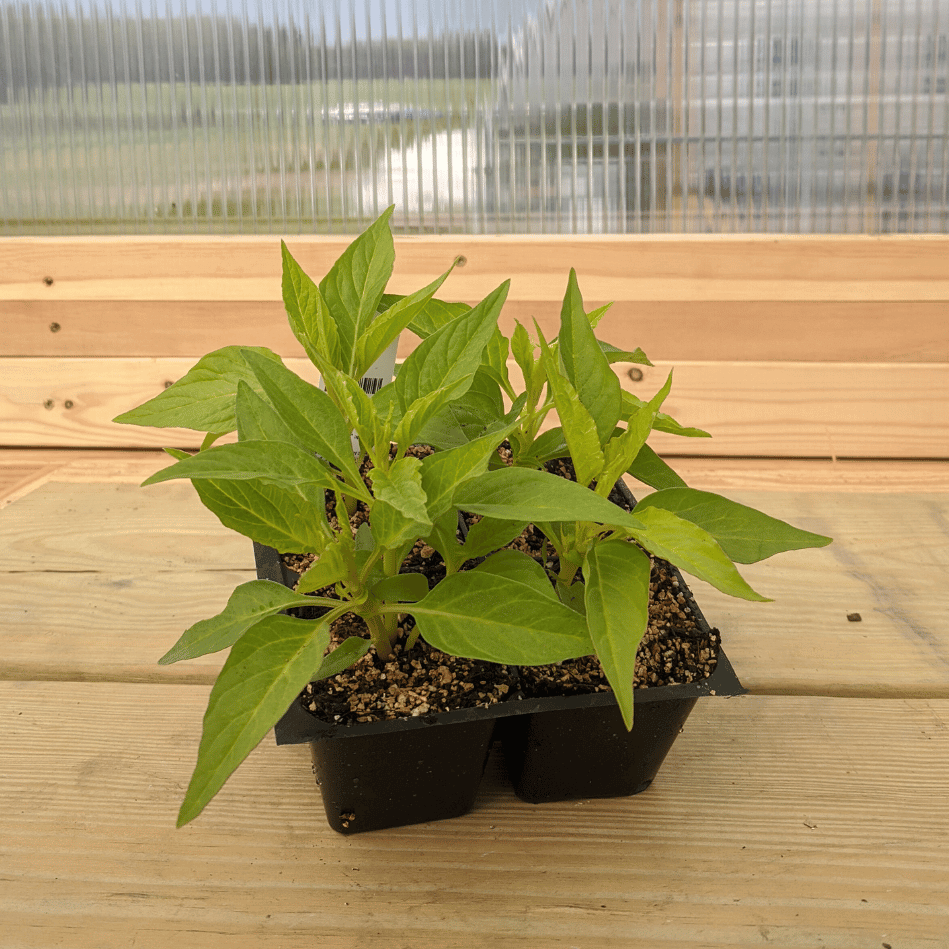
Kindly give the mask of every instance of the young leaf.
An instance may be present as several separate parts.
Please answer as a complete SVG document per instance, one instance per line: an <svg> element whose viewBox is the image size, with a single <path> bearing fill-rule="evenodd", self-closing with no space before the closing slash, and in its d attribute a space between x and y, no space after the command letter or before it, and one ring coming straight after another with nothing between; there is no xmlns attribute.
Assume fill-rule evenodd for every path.
<svg viewBox="0 0 949 949"><path fill-rule="evenodd" d="M211 691L196 766L178 816L179 827L193 820L220 789L228 778L280 718L318 668L330 639L328 618L313 623L284 616L271 616L252 627L236 642Z"/></svg>
<svg viewBox="0 0 949 949"><path fill-rule="evenodd" d="M339 339L340 359L337 367L352 377L356 376L357 354L356 344L374 318L386 284L391 276L395 255L389 220L394 208L390 207L346 249L319 285L320 292L336 325Z"/></svg>
<svg viewBox="0 0 949 949"><path fill-rule="evenodd" d="M423 340L448 323L470 310L471 306L465 303L447 302L433 298L415 317L409 324L408 328Z"/></svg>
<svg viewBox="0 0 949 949"><path fill-rule="evenodd" d="M424 535L432 526L432 521L427 509L427 498L422 484L420 459L412 457L405 457L396 461L388 472L374 468L372 475L374 502L371 509L372 531L377 543L386 548L395 547L407 540Z"/></svg>
<svg viewBox="0 0 949 949"><path fill-rule="evenodd" d="M266 580L253 580L240 585L233 591L224 610L216 616L196 623L184 632L172 648L158 660L159 664L164 665L216 652L231 646L249 629L263 619L295 606L312 605L312 599L291 591L281 584Z"/></svg>
<svg viewBox="0 0 949 949"><path fill-rule="evenodd" d="M528 521L518 520L502 520L491 517L483 517L472 525L468 532L463 548L465 559L478 558L503 547L519 536L528 525Z"/></svg>
<svg viewBox="0 0 949 949"><path fill-rule="evenodd" d="M645 525L613 503L591 491L586 487L547 472L524 468L506 468L488 472L462 485L455 494L455 505L461 510L509 520L521 520L532 522L586 521L635 530L643 530Z"/></svg>
<svg viewBox="0 0 949 949"><path fill-rule="evenodd" d="M247 537L285 553L304 553L321 551L327 544L330 533L325 514L323 490L310 485L280 486L259 480L213 480L197 479L192 483L202 503L217 516L223 525Z"/></svg>
<svg viewBox="0 0 949 949"><path fill-rule="evenodd" d="M350 636L324 657L316 674L310 676L310 681L314 682L328 678L341 672L353 665L368 652L371 646L371 641L358 636Z"/></svg>
<svg viewBox="0 0 949 949"><path fill-rule="evenodd" d="M320 551L318 559L304 572L297 583L296 592L303 594L314 592L337 582L347 576L348 570L347 562L342 550L342 537L335 542L327 545Z"/></svg>
<svg viewBox="0 0 949 949"><path fill-rule="evenodd" d="M532 386L534 372L536 364L534 356L534 347L527 331L518 321L511 338L511 353L523 375L525 389L530 390Z"/></svg>
<svg viewBox="0 0 949 949"><path fill-rule="evenodd" d="M286 443L266 441L247 441L214 447L161 470L143 482L144 486L180 478L206 478L216 480L245 480L262 479L283 486L310 484L339 491L343 486L323 462L296 446ZM345 492L368 503L372 499L361 480L358 485L345 485Z"/></svg>
<svg viewBox="0 0 949 949"><path fill-rule="evenodd" d="M684 427L669 415L659 412L653 426L654 430L685 437L711 437L709 433L697 428ZM623 410L621 418L627 420L647 404L644 401L622 389Z"/></svg>
<svg viewBox="0 0 949 949"><path fill-rule="evenodd" d="M202 357L186 375L158 395L132 410L115 417L114 422L155 427L178 427L219 434L226 434L236 429L235 402L238 383L244 380L255 392L262 393L261 388L244 357L244 352L249 349L274 362L279 362L281 358L267 348L228 346Z"/></svg>
<svg viewBox="0 0 949 949"><path fill-rule="evenodd" d="M568 456L569 451L562 427L557 426L540 434L524 455L517 459L517 463L526 466L540 467L547 461Z"/></svg>
<svg viewBox="0 0 949 949"><path fill-rule="evenodd" d="M677 487L658 491L640 501L636 508L636 515L650 507L663 509L697 525L713 536L727 555L735 562L745 564L754 563L785 551L814 547L822 547L832 542L831 538L803 530L751 508L715 494L683 487Z"/></svg>
<svg viewBox="0 0 949 949"><path fill-rule="evenodd" d="M633 726L633 681L637 649L647 627L651 559L635 545L624 541L613 540L593 544L584 558L583 571L585 582L584 604L589 632L601 664L615 695L628 730Z"/></svg>
<svg viewBox="0 0 949 949"><path fill-rule="evenodd" d="M391 577L385 577L374 585L372 589L372 595L378 599L390 602L415 602L423 598L429 592L429 586L426 577L420 573L401 573Z"/></svg>
<svg viewBox="0 0 949 949"><path fill-rule="evenodd" d="M576 390L580 400L594 420L601 445L605 443L620 417L622 410L622 391L619 380L612 370L594 334L584 310L575 272L572 268L561 312L561 327L558 337L559 353L566 375Z"/></svg>
<svg viewBox="0 0 949 949"><path fill-rule="evenodd" d="M424 288L410 295L402 297L392 305L376 315L374 319L363 332L356 342L356 362L353 377L361 378L375 361L399 335L425 308L435 293L452 271L454 264L448 271Z"/></svg>
<svg viewBox="0 0 949 949"><path fill-rule="evenodd" d="M339 368L340 364L340 346L336 325L317 286L293 258L285 243L281 241L283 270L282 281L282 294L291 329L314 364L318 356Z"/></svg>
<svg viewBox="0 0 949 949"><path fill-rule="evenodd" d="M548 388L552 396L575 470L577 482L585 486L599 477L603 470L605 461L595 421L580 400L576 390L569 380L562 374L538 325L537 331L541 348L541 360L546 376Z"/></svg>
<svg viewBox="0 0 949 949"><path fill-rule="evenodd" d="M635 515L646 525L645 530L630 531L642 546L655 555L669 561L680 569L711 584L726 594L753 601L770 602L770 599L755 592L746 582L712 535L700 527L661 508L645 506L640 512L638 504Z"/></svg>
<svg viewBox="0 0 949 949"><path fill-rule="evenodd" d="M483 352L496 327L496 323L508 291L510 281L506 281L476 306L426 338L408 357L399 372L394 383L400 404L406 413L415 402L461 380L467 380L463 391L457 391L454 398L464 394L481 362Z"/></svg>
<svg viewBox="0 0 949 949"><path fill-rule="evenodd" d="M351 482L360 482L360 475L354 460L350 434L351 427L327 393L305 381L283 365L270 362L249 351L244 357L255 373L265 396L294 435L294 442L319 455L344 473Z"/></svg>
<svg viewBox="0 0 949 949"><path fill-rule="evenodd" d="M671 370L665 384L647 404L638 412L630 416L626 431L610 439L605 448L606 463L602 476L602 486L611 488L616 481L632 464L646 441L651 431L660 407L670 391L672 379Z"/></svg>
<svg viewBox="0 0 949 949"><path fill-rule="evenodd" d="M530 587L537 595L556 600L557 596L549 577L543 567L535 559L520 551L507 549L495 552L474 569L478 572L511 579Z"/></svg>
<svg viewBox="0 0 949 949"><path fill-rule="evenodd" d="M556 662L591 654L593 649L583 618L553 597L541 594L532 583L524 583L520 577L501 576L475 569L446 577L422 600L410 608L423 637L433 646L450 654L504 664L529 665Z"/></svg>
<svg viewBox="0 0 949 949"><path fill-rule="evenodd" d="M452 508L452 500L458 487L469 479L487 471L489 458L514 426L513 421L502 429L453 449L434 453L421 460L421 484L426 496L429 515L434 520Z"/></svg>
<svg viewBox="0 0 949 949"><path fill-rule="evenodd" d="M247 383L239 381L235 404L235 410L237 421L238 437L240 441L278 441L294 444L301 448L306 447L290 427L278 414L271 404L258 395Z"/></svg>
<svg viewBox="0 0 949 949"><path fill-rule="evenodd" d="M638 348L634 351L630 351L622 350L602 340L597 340L609 363L612 364L618 362L630 362L648 366L653 365L646 356L642 349Z"/></svg>
<svg viewBox="0 0 949 949"><path fill-rule="evenodd" d="M643 445L631 466L627 469L628 473L641 482L654 488L659 489L687 486L683 479L647 445Z"/></svg>
<svg viewBox="0 0 949 949"><path fill-rule="evenodd" d="M602 318L614 304L610 302L591 311L586 315L589 321L592 329L595 329Z"/></svg>

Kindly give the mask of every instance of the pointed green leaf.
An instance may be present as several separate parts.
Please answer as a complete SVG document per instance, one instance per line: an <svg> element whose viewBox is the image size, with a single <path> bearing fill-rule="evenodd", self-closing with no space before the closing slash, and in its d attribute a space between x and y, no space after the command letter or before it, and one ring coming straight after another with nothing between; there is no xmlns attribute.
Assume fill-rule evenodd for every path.
<svg viewBox="0 0 949 949"><path fill-rule="evenodd" d="M259 393L263 393L243 355L245 350L249 349L272 361L279 362L281 358L266 348L229 346L215 351L205 356L181 379L155 397L132 410L115 417L114 422L156 427L181 427L203 432L226 434L236 429L235 403L238 383L244 381Z"/></svg>
<svg viewBox="0 0 949 949"><path fill-rule="evenodd" d="M316 453L346 474L349 481L357 482L361 479L353 455L350 426L327 393L307 382L281 364L276 364L263 359L257 353L249 352L244 356L255 374L266 398L293 433L295 442Z"/></svg>
<svg viewBox="0 0 949 949"><path fill-rule="evenodd" d="M159 660L159 664L164 665L216 652L231 646L249 629L263 619L289 608L304 605L312 605L312 600L290 590L282 584L266 580L254 580L240 585L233 591L224 610L215 617L200 621L185 631L172 648Z"/></svg>
<svg viewBox="0 0 949 949"><path fill-rule="evenodd" d="M597 340L610 365L617 362L630 362L642 365L651 366L653 365L640 347L633 351L622 350L602 340Z"/></svg>
<svg viewBox="0 0 949 949"><path fill-rule="evenodd" d="M346 249L318 286L336 325L339 339L340 359L338 367L352 377L357 377L357 341L365 332L373 320L386 285L392 272L395 255L389 220L394 208L390 207L362 234Z"/></svg>
<svg viewBox="0 0 949 949"><path fill-rule="evenodd" d="M522 520L502 520L491 517L482 517L479 521L472 525L468 532L463 548L466 560L484 556L489 553L500 549L522 534L524 530L528 525L528 521Z"/></svg>
<svg viewBox="0 0 949 949"><path fill-rule="evenodd" d="M426 577L420 573L403 573L391 577L387 577L376 583L372 589L372 594L375 598L388 602L415 602L423 598L429 592L429 586Z"/></svg>
<svg viewBox="0 0 949 949"><path fill-rule="evenodd" d="M534 346L530 339L528 332L518 321L511 338L511 352L523 375L525 389L531 389L536 363L534 356Z"/></svg>
<svg viewBox="0 0 949 949"><path fill-rule="evenodd" d="M522 468L504 468L488 472L462 485L455 494L455 504L461 510L509 520L525 520L531 522L586 521L629 529L642 529L646 526L616 505L585 487L544 471Z"/></svg>
<svg viewBox="0 0 949 949"><path fill-rule="evenodd" d="M539 467L548 461L569 456L569 451L562 427L557 426L540 434L522 458L518 459L518 464L529 465Z"/></svg>
<svg viewBox="0 0 949 949"><path fill-rule="evenodd" d="M311 360L316 362L316 356L320 356L336 367L340 366L340 346L336 325L318 287L302 269L290 253L285 243L281 241L283 271L282 280L282 295L291 329Z"/></svg>
<svg viewBox="0 0 949 949"><path fill-rule="evenodd" d="M479 366L486 346L493 333L509 287L508 280L476 306L432 334L420 343L405 361L396 378L395 385L400 404L406 412L415 401L460 380L468 380L464 390L456 392L456 398L463 394Z"/></svg>
<svg viewBox="0 0 949 949"><path fill-rule="evenodd" d="M531 583L525 583L518 579L474 570L454 574L439 582L431 592L411 609L422 636L434 647L450 654L504 664L532 665L556 662L591 654L592 646L583 617L551 597L539 593Z"/></svg>
<svg viewBox="0 0 949 949"><path fill-rule="evenodd" d="M370 650L371 644L370 640L364 639L359 636L350 636L324 657L317 673L309 678L311 682L320 681L337 674L352 666Z"/></svg>
<svg viewBox="0 0 949 949"><path fill-rule="evenodd" d="M654 488L659 489L678 487L685 487L686 483L667 463L660 458L652 448L647 445L643 445L631 466L627 469L629 474L641 482Z"/></svg>
<svg viewBox="0 0 949 949"><path fill-rule="evenodd" d="M660 407L668 395L672 381L671 370L665 383L656 395L636 413L630 416L626 431L610 439L605 450L606 461L602 477L602 484L611 486L632 465L652 430Z"/></svg>
<svg viewBox="0 0 949 949"><path fill-rule="evenodd" d="M595 421L580 400L577 391L571 383L561 372L543 336L539 326L536 326L540 343L542 365L545 372L549 391L552 395L575 471L577 482L585 486L599 477L603 470L605 461Z"/></svg>
<svg viewBox="0 0 949 949"><path fill-rule="evenodd" d="M454 264L448 271L424 288L410 295L402 297L392 305L377 314L356 342L356 361L354 377L360 378L407 326L423 311L435 293L452 271Z"/></svg>
<svg viewBox="0 0 949 949"><path fill-rule="evenodd" d="M284 553L306 553L320 551L327 545L330 533L325 514L325 502L322 489L309 485L280 486L257 480L242 481L198 479L194 481L194 487L202 503L217 516L223 525L262 544L272 547Z"/></svg>
<svg viewBox="0 0 949 949"><path fill-rule="evenodd" d="M595 329L602 318L609 310L613 305L612 301L593 310L589 313L587 315L591 328Z"/></svg>
<svg viewBox="0 0 949 949"><path fill-rule="evenodd" d="M314 623L283 616L272 616L253 626L236 642L211 691L196 766L178 816L179 827L193 820L220 789L233 772L281 717L319 667L330 638L327 618Z"/></svg>
<svg viewBox="0 0 949 949"><path fill-rule="evenodd" d="M831 538L800 529L757 510L712 493L683 487L676 487L658 491L639 502L636 509L637 513L650 507L661 508L701 527L714 537L727 555L737 563L754 563L785 551L825 546L831 542Z"/></svg>
<svg viewBox="0 0 949 949"><path fill-rule="evenodd" d="M680 569L711 584L726 594L753 601L770 602L770 599L755 592L747 583L712 535L697 525L661 508L644 506L641 512L637 504L635 515L646 526L645 530L631 531L640 544L653 554L672 563Z"/></svg>
<svg viewBox="0 0 949 949"><path fill-rule="evenodd" d="M540 596L556 600L557 596L550 578L544 568L532 557L521 551L506 549L493 553L481 564L474 569L478 572L512 579L529 587Z"/></svg>
<svg viewBox="0 0 949 949"><path fill-rule="evenodd" d="M498 431L450 450L437 452L421 460L421 483L426 496L429 515L434 520L452 508L452 499L459 486L470 479L487 471L489 459L515 424L511 422Z"/></svg>
<svg viewBox="0 0 949 949"><path fill-rule="evenodd" d="M470 304L454 302L447 302L433 298L413 319L408 328L423 340L445 325L471 309Z"/></svg>
<svg viewBox="0 0 949 949"><path fill-rule="evenodd" d="M297 583L296 592L303 594L314 592L342 580L348 573L347 561L342 549L343 540L341 536L336 541L323 547L320 551L318 559L304 572Z"/></svg>
<svg viewBox="0 0 949 949"><path fill-rule="evenodd" d="M559 353L565 374L576 390L580 400L594 420L601 446L614 428L622 413L622 391L619 380L610 367L584 311L575 271L571 269L568 285L561 310L561 327L558 335Z"/></svg>
<svg viewBox="0 0 949 949"><path fill-rule="evenodd" d="M651 567L650 558L634 544L613 540L594 544L588 551L582 564L585 586L584 604L588 627L598 657L616 698L628 730L633 726L633 682L637 650L648 623L649 588Z"/></svg>
<svg viewBox="0 0 949 949"><path fill-rule="evenodd" d="M386 548L395 547L407 540L424 535L433 525L427 509L427 498L422 484L420 459L412 457L405 457L396 461L387 473L377 468L372 471L373 493L376 499L371 508L372 531L377 543Z"/></svg>
<svg viewBox="0 0 949 949"><path fill-rule="evenodd" d="M659 412L653 426L654 430L685 437L711 437L708 432L697 428L691 428L683 426L667 414ZM626 420L646 405L644 401L623 389L622 393L623 407L622 418Z"/></svg>
<svg viewBox="0 0 949 949"><path fill-rule="evenodd" d="M238 385L235 407L239 441L278 441L294 444L301 448L305 447L289 426L278 414L271 404L259 395L246 383L241 381Z"/></svg>

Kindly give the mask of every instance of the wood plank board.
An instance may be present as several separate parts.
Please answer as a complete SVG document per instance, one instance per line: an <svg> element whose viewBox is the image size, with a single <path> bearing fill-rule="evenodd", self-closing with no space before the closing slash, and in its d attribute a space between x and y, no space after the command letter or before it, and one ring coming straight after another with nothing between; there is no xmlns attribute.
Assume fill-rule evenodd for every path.
<svg viewBox="0 0 949 949"><path fill-rule="evenodd" d="M681 362L641 368L620 362L613 366L623 385L638 395L648 397L658 389L671 369L675 370L673 391L663 408L682 422L712 432L712 439L682 439L657 433L651 443L660 453L721 456L949 458L949 364L709 363ZM185 430L160 430L112 423L111 419L161 392L165 385L183 376L194 363L189 359L35 359L6 359L0 389L0 444L11 446L110 447L198 447L203 435ZM319 376L307 359L287 358L287 365L315 384ZM642 379L633 383L628 370L642 371Z"/></svg>
<svg viewBox="0 0 949 949"><path fill-rule="evenodd" d="M580 277L588 310L613 301L613 306L599 328L599 335L624 350L640 347L654 360L684 360L832 362L946 362L949 357L947 309L944 301L817 300L675 301L611 298L591 295L582 273ZM0 339L0 356L37 357L105 357L109 356L196 357L230 344L266 346L284 354L303 354L290 330L283 305L276 301L28 301L3 302L8 322ZM549 339L559 331L560 300L509 300L498 321L502 330L510 336L517 321L532 328L535 317ZM399 355L404 359L418 342L408 331L400 340ZM476 304L477 297L463 297L446 284L445 297Z"/></svg>
<svg viewBox="0 0 949 949"><path fill-rule="evenodd" d="M154 663L189 625L222 609L233 587L254 576L250 542L220 526L185 483L168 483L140 490L133 484L49 483L0 512L0 612L4 614L2 676L22 678L212 681L221 657L208 657L193 664L158 667ZM692 585L708 620L723 631L727 650L745 686L754 691L814 694L949 696L949 592L942 581L949 562L949 493L897 495L729 490L726 495L797 525L836 538L829 548L784 554L760 564L740 568L751 584L776 602L758 605L723 596L697 580ZM884 544L898 523L904 539ZM846 620L851 612L861 613L861 624Z"/></svg>
<svg viewBox="0 0 949 949"><path fill-rule="evenodd" d="M500 763L493 760L472 813L459 819L344 838L325 828L305 749L262 742L200 818L178 832L173 824L193 762L207 690L202 687L0 682L0 843L4 883L0 891L0 943L25 949L64 945L77 949L210 949L244 944L273 949L475 949L541 946L556 949L738 949L766 944L781 947L944 949L949 917L945 896L949 882L949 703L942 701L883 701L780 698L706 699L698 705L650 790L633 798L533 806L514 799Z"/></svg>

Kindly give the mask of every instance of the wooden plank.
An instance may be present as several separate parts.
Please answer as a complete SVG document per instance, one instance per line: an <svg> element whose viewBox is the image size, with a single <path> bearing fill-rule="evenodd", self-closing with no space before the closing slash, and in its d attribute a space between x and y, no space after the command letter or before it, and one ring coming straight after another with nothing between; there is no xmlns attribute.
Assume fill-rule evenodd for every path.
<svg viewBox="0 0 949 949"><path fill-rule="evenodd" d="M650 789L636 798L531 806L515 800L500 765L493 760L472 813L460 819L345 838L325 829L305 750L264 740L199 819L181 831L174 830L176 812L193 763L207 690L199 687L0 682L0 757L0 840L5 882L0 891L0 943L28 949L58 945L93 949L212 949L244 943L269 949L393 949L512 949L525 946L643 949L740 949L766 944L785 947L944 949L946 932L949 843L949 703L758 698L702 700Z"/></svg>
<svg viewBox="0 0 949 949"><path fill-rule="evenodd" d="M657 433L651 443L660 453L719 456L945 458L949 453L949 365L919 364L676 363L659 363L654 368L615 364L621 383L639 396L649 397L658 389L669 370L675 368L675 383L664 409L684 423L713 432L713 439L682 439ZM0 444L10 446L135 447L198 447L203 435L185 430L167 431L111 423L112 418L160 392L166 384L182 376L194 363L187 359L36 359L6 359L0 386ZM318 374L306 358L285 360L300 375L316 383ZM627 373L631 367L644 376L634 383Z"/></svg>
<svg viewBox="0 0 949 949"><path fill-rule="evenodd" d="M0 613L6 618L0 636L4 659L0 676L22 678L212 681L221 657L160 669L154 663L189 625L221 610L235 585L254 576L250 542L220 526L198 501L189 484L167 483L140 490L133 484L49 483L0 512ZM798 526L834 537L836 543L824 549L790 553L740 569L755 589L776 601L767 605L735 600L693 580L697 600L711 623L722 630L728 653L746 687L756 692L781 693L949 697L949 592L942 581L949 551L949 493L886 494L728 490L724 494ZM862 623L849 622L846 615L860 612Z"/></svg>
<svg viewBox="0 0 949 949"><path fill-rule="evenodd" d="M728 301L692 301L633 300L618 297L598 333L618 347L629 350L641 347L653 360L757 360L833 362L946 362L949 357L947 309L943 301ZM3 304L8 323L0 340L0 356L101 356L196 357L230 344L266 346L287 355L303 354L289 329L282 303L237 301L122 301L12 301ZM517 321L531 328L535 317L548 338L559 331L560 300L513 300L505 306L498 325L509 336ZM405 358L418 340L407 332L400 343L400 357ZM611 301L587 296L588 309Z"/></svg>
<svg viewBox="0 0 949 949"><path fill-rule="evenodd" d="M573 266L584 280L586 296L610 299L696 300L841 299L945 300L949 291L948 237L944 235L858 236L690 235L564 236L447 235L397 238L394 287L423 285L461 255L466 262L451 275L461 299L471 294L479 298L516 271L521 277L514 299L555 299L562 295L566 275ZM0 240L0 300L224 300L279 300L279 237L124 236L120 237L22 238ZM291 251L305 269L319 279L353 238L297 235L287 239Z"/></svg>

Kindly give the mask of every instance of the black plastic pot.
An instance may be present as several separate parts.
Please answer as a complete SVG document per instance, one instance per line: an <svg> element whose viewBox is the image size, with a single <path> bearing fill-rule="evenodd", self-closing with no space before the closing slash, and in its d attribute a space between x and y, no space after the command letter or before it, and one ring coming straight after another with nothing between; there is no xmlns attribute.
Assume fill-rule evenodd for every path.
<svg viewBox="0 0 949 949"><path fill-rule="evenodd" d="M713 675L696 683L635 690L634 726L628 733L612 692L570 697L525 699L518 705L524 713L505 722L502 734L506 762L518 797L531 803L634 795L648 788L699 698L707 695L732 696L746 693L722 650Z"/></svg>
<svg viewBox="0 0 949 949"><path fill-rule="evenodd" d="M335 725L313 717L296 700L275 727L277 744L309 744L328 822L334 830L346 834L459 817L472 808L485 767L498 718L519 713L515 703L357 725ZM295 576L285 569L274 549L254 544L258 577L292 585Z"/></svg>

